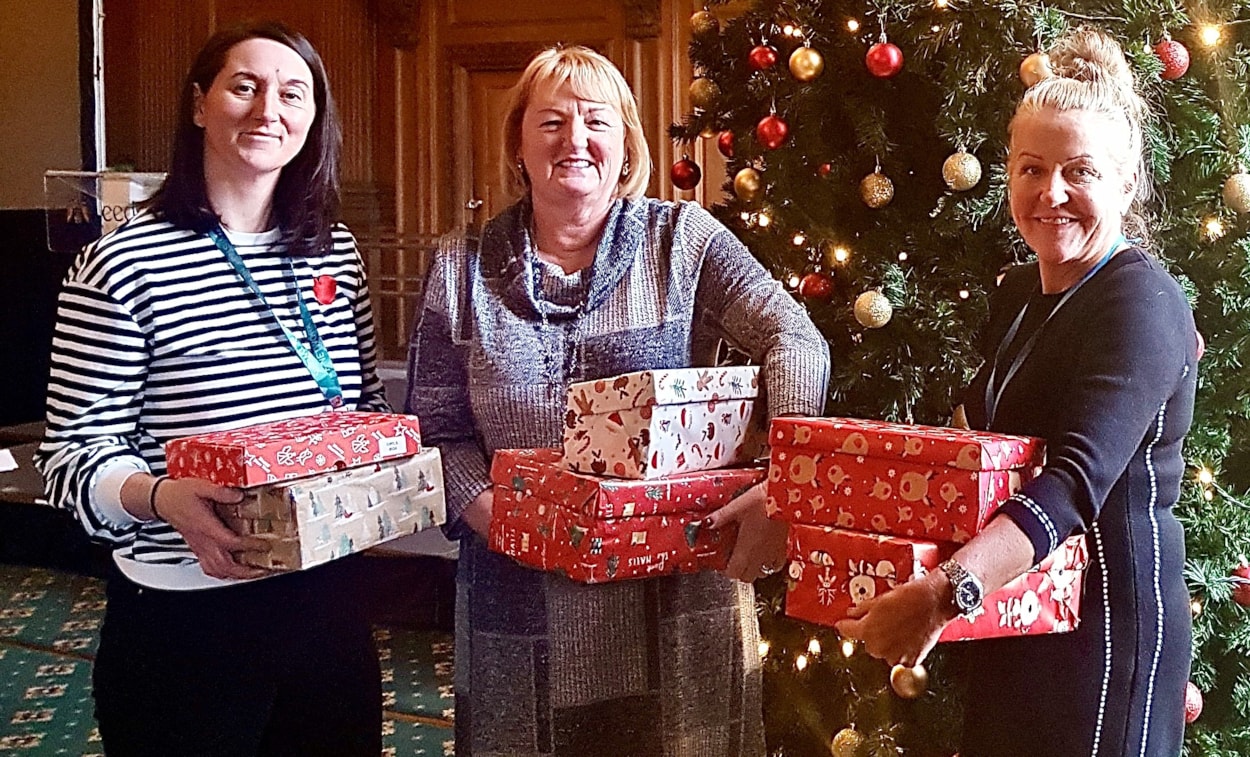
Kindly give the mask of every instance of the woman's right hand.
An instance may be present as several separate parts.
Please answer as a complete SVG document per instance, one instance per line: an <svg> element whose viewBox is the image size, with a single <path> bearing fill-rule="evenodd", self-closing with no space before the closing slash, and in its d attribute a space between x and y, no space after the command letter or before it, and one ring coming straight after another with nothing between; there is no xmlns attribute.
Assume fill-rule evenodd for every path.
<svg viewBox="0 0 1250 757"><path fill-rule="evenodd" d="M182 479L162 479L154 501L155 513L179 532L197 557L204 573L211 577L231 579L250 579L266 575L270 571L241 564L234 558L234 553L246 551L268 551L269 545L264 539L237 535L225 525L214 510L214 503L237 504L244 498L242 490L217 485L203 479L186 478Z"/></svg>
<svg viewBox="0 0 1250 757"><path fill-rule="evenodd" d="M467 524L484 539L489 539L489 530L493 509L493 487L488 487L466 506L461 518Z"/></svg>

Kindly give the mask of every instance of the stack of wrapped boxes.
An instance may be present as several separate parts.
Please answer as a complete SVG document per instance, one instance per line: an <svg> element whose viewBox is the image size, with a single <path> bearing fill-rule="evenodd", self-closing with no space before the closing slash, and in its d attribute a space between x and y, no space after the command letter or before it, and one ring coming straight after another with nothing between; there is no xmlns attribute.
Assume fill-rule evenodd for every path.
<svg viewBox="0 0 1250 757"><path fill-rule="evenodd" d="M166 444L168 474L174 478L197 478L244 490L244 499L237 504L217 504L217 513L234 532L267 540L269 550L240 553L238 559L244 564L276 570L297 570L317 565L446 521L441 456L436 448L422 449L416 416L361 412L334 412L179 439Z"/></svg>
<svg viewBox="0 0 1250 757"><path fill-rule="evenodd" d="M704 527L704 518L764 478L764 469L728 467L751 462L764 445L754 412L760 382L757 368L732 367L644 371L570 386L562 450L498 450L493 459L494 507L489 539L491 548L532 567L563 573L574 580L590 583L725 568L736 535L732 528L714 530Z"/></svg>
<svg viewBox="0 0 1250 757"><path fill-rule="evenodd" d="M934 569L987 524L997 507L1035 475L1044 458L1044 443L1039 439L954 429L839 418L785 418L773 420L770 431L771 455L767 504L771 517L791 522L788 549L787 616L829 625L846 617L850 608ZM1082 577L1088 559L1083 536L1068 539L1042 563L985 598L982 609L949 623L939 641L1072 631L1078 622Z"/></svg>

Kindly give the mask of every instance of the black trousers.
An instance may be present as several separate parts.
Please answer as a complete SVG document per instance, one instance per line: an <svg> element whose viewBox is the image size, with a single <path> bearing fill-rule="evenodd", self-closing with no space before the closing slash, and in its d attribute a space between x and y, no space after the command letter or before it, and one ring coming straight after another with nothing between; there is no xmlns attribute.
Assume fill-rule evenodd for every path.
<svg viewBox="0 0 1250 757"><path fill-rule="evenodd" d="M107 757L377 757L381 751L382 698L379 664L370 628L362 612L361 587L353 585L352 557L311 570L226 588L184 592L142 589L115 571L108 582L108 600L93 677L96 716Z"/></svg>

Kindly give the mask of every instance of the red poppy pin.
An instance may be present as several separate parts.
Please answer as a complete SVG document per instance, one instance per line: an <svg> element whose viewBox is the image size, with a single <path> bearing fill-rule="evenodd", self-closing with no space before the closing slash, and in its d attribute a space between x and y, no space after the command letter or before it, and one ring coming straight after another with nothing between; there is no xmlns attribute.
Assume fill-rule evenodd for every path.
<svg viewBox="0 0 1250 757"><path fill-rule="evenodd" d="M333 276L327 275L320 275L315 278L313 289L316 300L323 305L328 305L332 303L335 297L337 288L337 283Z"/></svg>

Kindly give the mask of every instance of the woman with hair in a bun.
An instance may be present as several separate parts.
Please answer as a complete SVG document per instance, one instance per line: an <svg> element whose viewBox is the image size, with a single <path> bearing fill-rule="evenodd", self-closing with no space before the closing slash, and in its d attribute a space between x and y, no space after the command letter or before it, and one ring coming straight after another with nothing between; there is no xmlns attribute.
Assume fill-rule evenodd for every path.
<svg viewBox="0 0 1250 757"><path fill-rule="evenodd" d="M1142 123L1146 110L1120 46L1102 33L1082 29L1060 40L1049 53L1056 74L1028 89L1009 126L1008 185L1012 217L1037 262L1010 269L992 298L983 365L965 400L971 427L1041 437L1047 441L1047 460L1041 474L1006 502L988 526L939 569L867 603L837 627L846 636L863 640L868 653L894 663L913 665L924 659L951 618L978 610L982 597L1032 567L1072 534L1086 534L1090 553L1079 626L1069 633L976 641L968 647L966 717L959 751L962 756L1179 755L1184 731L1183 706L1191 653L1189 596L1182 575L1185 552L1182 528L1173 514L1185 468L1180 448L1192 420L1198 347L1192 314L1179 285L1149 252L1140 208L1150 186L1143 158Z"/></svg>

